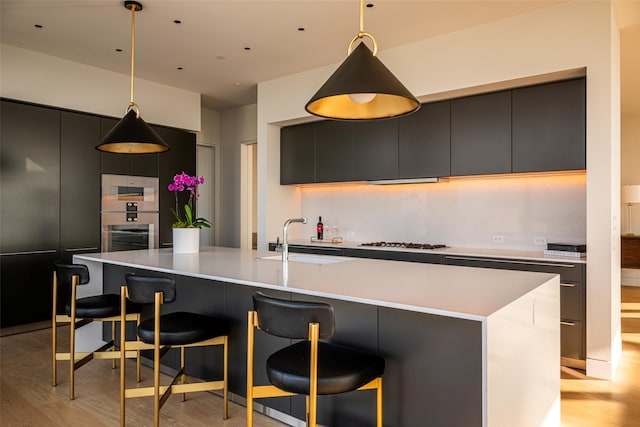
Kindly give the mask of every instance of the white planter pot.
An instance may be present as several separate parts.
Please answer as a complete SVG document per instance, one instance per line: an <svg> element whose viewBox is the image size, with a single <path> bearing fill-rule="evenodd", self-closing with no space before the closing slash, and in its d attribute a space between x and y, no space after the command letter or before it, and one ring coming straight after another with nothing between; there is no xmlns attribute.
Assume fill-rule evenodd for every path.
<svg viewBox="0 0 640 427"><path fill-rule="evenodd" d="M173 228L173 254L194 253L199 253L200 228Z"/></svg>

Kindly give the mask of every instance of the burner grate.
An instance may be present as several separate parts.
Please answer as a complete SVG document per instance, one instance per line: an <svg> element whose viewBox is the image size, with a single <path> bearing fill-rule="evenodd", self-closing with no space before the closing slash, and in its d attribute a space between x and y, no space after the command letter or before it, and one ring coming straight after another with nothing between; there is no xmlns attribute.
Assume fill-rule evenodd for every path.
<svg viewBox="0 0 640 427"><path fill-rule="evenodd" d="M397 248L420 249L424 249L428 250L435 249L446 248L447 246L443 244L429 244L417 243L409 242L411 243L401 242L388 242L380 241L382 242L377 242L363 243L359 246L372 247L382 247Z"/></svg>

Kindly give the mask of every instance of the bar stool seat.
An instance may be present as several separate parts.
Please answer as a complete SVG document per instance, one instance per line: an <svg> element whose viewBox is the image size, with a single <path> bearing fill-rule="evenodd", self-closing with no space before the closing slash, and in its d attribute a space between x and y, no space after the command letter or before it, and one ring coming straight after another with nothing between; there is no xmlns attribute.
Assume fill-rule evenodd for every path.
<svg viewBox="0 0 640 427"><path fill-rule="evenodd" d="M76 317L81 318L103 318L120 316L120 296L115 294L104 294L102 295L91 296L77 299L75 305L76 313ZM139 304L129 303L127 310L128 313L140 313L142 308ZM65 303L65 312L67 316L71 316L71 303Z"/></svg>
<svg viewBox="0 0 640 427"><path fill-rule="evenodd" d="M384 374L385 360L379 356L360 352L353 349L334 344L328 342L320 341L318 345L317 394L322 395L337 394L355 390ZM270 356L266 362L266 371L269 381L278 388L298 394L308 395L310 388L310 378L309 373L311 348L309 341L302 341L278 351Z"/></svg>
<svg viewBox="0 0 640 427"><path fill-rule="evenodd" d="M175 345L173 346L185 345L229 334L230 329L227 321L210 316L197 313L187 312L176 312L162 315L161 316L161 325L159 341L161 345ZM148 344L153 344L155 335L154 327L154 319L152 318L141 322L138 328L138 335L141 341Z"/></svg>

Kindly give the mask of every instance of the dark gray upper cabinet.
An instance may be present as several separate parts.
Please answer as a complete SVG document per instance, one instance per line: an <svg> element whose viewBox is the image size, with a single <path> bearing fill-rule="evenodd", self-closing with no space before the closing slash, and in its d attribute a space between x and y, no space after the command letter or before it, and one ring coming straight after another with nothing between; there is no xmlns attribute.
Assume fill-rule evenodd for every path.
<svg viewBox="0 0 640 427"><path fill-rule="evenodd" d="M159 165L158 154L154 153L150 154L121 154L101 152L101 171L106 174L127 175L141 176L158 177L159 169ZM101 118L101 139L119 122L115 119Z"/></svg>
<svg viewBox="0 0 640 427"><path fill-rule="evenodd" d="M586 122L586 97L585 78L574 80L564 81L512 90L513 148L513 172L527 172L586 169L586 146L585 142Z"/></svg>
<svg viewBox="0 0 640 427"><path fill-rule="evenodd" d="M399 144L398 148L399 164L399 178L443 177L451 174L450 164L451 160L450 150L451 146L450 135L450 101L443 101L434 103L423 104L420 110L408 116L399 119Z"/></svg>
<svg viewBox="0 0 640 427"><path fill-rule="evenodd" d="M280 184L314 183L316 178L315 163L316 165L315 148L316 144L315 139L315 123L308 123L281 128L280 155Z"/></svg>
<svg viewBox="0 0 640 427"><path fill-rule="evenodd" d="M168 185L173 182L173 177L183 171L191 176L196 175L196 139L195 134L177 129L153 126L153 128L165 142L172 148L166 152L158 154L160 175L159 180L159 239L160 247L168 247L172 242L172 224L176 221L170 209L175 207L175 197L173 193L168 191ZM213 182L212 177L205 177L207 188L212 191L211 186ZM186 200L181 200L181 203L186 203Z"/></svg>
<svg viewBox="0 0 640 427"><path fill-rule="evenodd" d="M505 91L474 96L451 100L451 176L511 173L511 91Z"/></svg>
<svg viewBox="0 0 640 427"><path fill-rule="evenodd" d="M326 120L316 123L316 182L338 182L353 181L354 177L354 124L350 122Z"/></svg>
<svg viewBox="0 0 640 427"><path fill-rule="evenodd" d="M0 179L2 190L0 194L1 217L0 230L0 252L5 253L54 250L59 248L60 197L60 111L42 107L3 100L1 107L1 125Z"/></svg>
<svg viewBox="0 0 640 427"><path fill-rule="evenodd" d="M100 152L94 148L100 141L100 118L91 115L62 111L61 116L60 153L60 180L61 188L60 199L61 207L60 230L60 243L61 249L65 255L70 257L74 253L91 251L96 252L100 247L100 196L101 192L100 171Z"/></svg>
<svg viewBox="0 0 640 427"><path fill-rule="evenodd" d="M355 158L354 169L354 180L369 180L394 179L398 177L398 120L390 120L386 120L359 122L354 123L354 154Z"/></svg>

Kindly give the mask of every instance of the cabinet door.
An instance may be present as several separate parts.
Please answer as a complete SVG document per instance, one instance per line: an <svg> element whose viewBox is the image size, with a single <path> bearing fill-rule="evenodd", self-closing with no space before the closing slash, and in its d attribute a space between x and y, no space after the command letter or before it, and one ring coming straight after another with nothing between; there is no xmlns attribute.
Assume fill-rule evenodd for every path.
<svg viewBox="0 0 640 427"><path fill-rule="evenodd" d="M510 91L506 91L451 100L451 176L511 173L511 95Z"/></svg>
<svg viewBox="0 0 640 427"><path fill-rule="evenodd" d="M449 176L451 172L450 139L450 101L444 101L435 103L423 104L420 110L408 116L399 119L399 178L413 178Z"/></svg>
<svg viewBox="0 0 640 427"><path fill-rule="evenodd" d="M100 152L94 148L100 141L100 118L90 115L68 112L61 112L60 161L61 168L60 175L61 190L60 197L61 208L60 229L60 247L63 254L70 262L70 258L74 253L93 252L100 250L100 220L101 198L100 179Z"/></svg>
<svg viewBox="0 0 640 427"><path fill-rule="evenodd" d="M51 319L52 301L52 284L53 264L58 256L58 252L53 250L39 252L10 255L0 255L0 295L1 307L0 311L1 321L0 328L36 322Z"/></svg>
<svg viewBox="0 0 640 427"><path fill-rule="evenodd" d="M354 149L355 161L354 180L361 180L397 179L398 175L398 119L385 120L366 122L359 122L355 123L355 136Z"/></svg>
<svg viewBox="0 0 640 427"><path fill-rule="evenodd" d="M316 123L309 123L294 126L284 127L281 130L280 153L280 185L290 184L311 183L315 182L316 178L315 163L316 165L315 148L316 145L315 138Z"/></svg>
<svg viewBox="0 0 640 427"><path fill-rule="evenodd" d="M51 250L59 250L60 198L60 112L52 109L7 101L1 103L1 152L0 183L2 190L0 194L0 252L5 253Z"/></svg>
<svg viewBox="0 0 640 427"><path fill-rule="evenodd" d="M586 169L586 98L585 79L580 79L553 83L513 90L513 172L529 172Z"/></svg>
<svg viewBox="0 0 640 427"><path fill-rule="evenodd" d="M100 152L100 170L102 174L131 175L131 155L125 154L120 154L104 152ZM119 122L116 119L100 118L100 137L101 139Z"/></svg>
<svg viewBox="0 0 640 427"><path fill-rule="evenodd" d="M350 122L336 121L327 120L327 121L318 122L316 128L316 182L338 182L353 181L354 173L354 124Z"/></svg>
<svg viewBox="0 0 640 427"><path fill-rule="evenodd" d="M173 182L173 177L183 171L192 176L196 174L196 141L195 134L177 129L160 127L152 127L171 147L170 151L158 154L159 164L159 236L160 248L172 246L172 224L176 221L170 209L175 209L175 198L173 193L168 191L168 185ZM205 184L206 191L212 191L213 177L205 177ZM187 201L181 199L179 203L183 204Z"/></svg>

